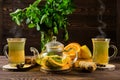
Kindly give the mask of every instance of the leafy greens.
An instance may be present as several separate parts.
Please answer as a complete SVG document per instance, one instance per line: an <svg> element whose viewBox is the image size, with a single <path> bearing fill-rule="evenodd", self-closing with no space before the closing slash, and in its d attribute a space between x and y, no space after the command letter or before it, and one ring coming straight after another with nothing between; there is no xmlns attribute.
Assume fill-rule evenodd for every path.
<svg viewBox="0 0 120 80"><path fill-rule="evenodd" d="M58 34L60 29L64 30L65 33L64 38L66 40L68 40L69 36L68 35L67 24L68 26L67 15L72 14L74 10L74 6L72 0L46 0L46 4L45 2L44 6L40 7L39 5L40 5L41 0L37 0L32 4L31 4L27 7L23 9L18 9L15 11L11 13L10 12L10 17L11 15L13 22L14 20L16 24L20 26L22 23L26 23L28 26L28 28L36 28L37 31L40 31L41 35L41 47L42 51L44 49L44 45L49 41L50 41L52 36Z"/></svg>

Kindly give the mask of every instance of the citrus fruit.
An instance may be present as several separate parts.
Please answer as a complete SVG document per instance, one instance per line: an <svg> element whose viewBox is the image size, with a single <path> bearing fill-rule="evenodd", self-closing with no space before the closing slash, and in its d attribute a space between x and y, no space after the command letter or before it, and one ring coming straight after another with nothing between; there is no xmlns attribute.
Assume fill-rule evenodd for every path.
<svg viewBox="0 0 120 80"><path fill-rule="evenodd" d="M61 69L62 70L66 70L70 69L70 68L69 64L64 65Z"/></svg>
<svg viewBox="0 0 120 80"><path fill-rule="evenodd" d="M41 67L45 69L57 69L62 67L63 66L62 59L60 56L54 55L52 56L44 56L46 57L42 58L41 63Z"/></svg>
<svg viewBox="0 0 120 80"><path fill-rule="evenodd" d="M79 55L80 51L80 47L81 47L79 43L74 43L76 42L72 43L71 43L64 47L64 50L67 51L63 53L66 54L67 54L73 59L74 59L76 55L76 51L77 52L79 56L80 54Z"/></svg>
<svg viewBox="0 0 120 80"><path fill-rule="evenodd" d="M41 61L42 61L41 55L38 55L35 60L35 62L40 65L41 65Z"/></svg>
<svg viewBox="0 0 120 80"><path fill-rule="evenodd" d="M42 58L41 62L41 66L45 69L49 69L48 68L46 65L47 59L48 61L48 56L47 56L43 58Z"/></svg>
<svg viewBox="0 0 120 80"><path fill-rule="evenodd" d="M70 68L72 65L72 61L70 57L68 56L66 56L62 61L64 65L69 65Z"/></svg>
<svg viewBox="0 0 120 80"><path fill-rule="evenodd" d="M79 57L80 58L91 58L92 56L90 49L86 46L88 45L85 45L81 46L81 53Z"/></svg>
<svg viewBox="0 0 120 80"><path fill-rule="evenodd" d="M52 56L49 56L48 61L48 65L46 65L50 68L61 68L63 65L62 61L62 57L61 56L57 56L56 55Z"/></svg>

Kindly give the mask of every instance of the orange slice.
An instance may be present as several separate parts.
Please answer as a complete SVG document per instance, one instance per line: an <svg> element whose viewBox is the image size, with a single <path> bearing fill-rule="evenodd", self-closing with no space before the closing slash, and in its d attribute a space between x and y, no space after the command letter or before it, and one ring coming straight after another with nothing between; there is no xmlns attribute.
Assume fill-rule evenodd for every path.
<svg viewBox="0 0 120 80"><path fill-rule="evenodd" d="M64 52L64 54L68 54L72 59L74 59L76 55L76 53L77 51L79 56L80 54L79 55L80 51L80 47L81 47L79 43L74 43L76 42L72 43L71 43L66 46L65 46L64 50L66 50L68 52ZM69 50L70 51L68 51L68 50Z"/></svg>

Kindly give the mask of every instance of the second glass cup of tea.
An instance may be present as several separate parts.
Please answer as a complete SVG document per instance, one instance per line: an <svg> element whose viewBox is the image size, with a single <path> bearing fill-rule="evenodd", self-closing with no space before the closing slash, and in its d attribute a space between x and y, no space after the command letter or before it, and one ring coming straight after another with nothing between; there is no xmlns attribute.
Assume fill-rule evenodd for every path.
<svg viewBox="0 0 120 80"><path fill-rule="evenodd" d="M114 45L113 45L108 44L110 43L110 39L108 38L92 38L93 48L93 61L98 65L107 65L109 62L109 60L117 55L117 47ZM113 56L109 56L109 49L110 47L114 49L114 53L111 55Z"/></svg>
<svg viewBox="0 0 120 80"><path fill-rule="evenodd" d="M18 64L24 64L25 62L25 49L24 51L25 46L26 38L7 38L7 41L8 45L7 43L4 47L4 54L7 56L9 64L11 65L9 66L16 66ZM8 52L7 54L7 50L8 48Z"/></svg>

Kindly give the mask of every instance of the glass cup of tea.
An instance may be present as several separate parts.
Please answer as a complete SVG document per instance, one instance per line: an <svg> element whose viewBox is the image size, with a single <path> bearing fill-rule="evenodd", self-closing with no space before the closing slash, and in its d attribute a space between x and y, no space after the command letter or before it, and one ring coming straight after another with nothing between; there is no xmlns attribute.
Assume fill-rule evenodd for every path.
<svg viewBox="0 0 120 80"><path fill-rule="evenodd" d="M4 48L4 53L7 58L8 58L8 63L9 61L10 66L16 66L18 64L24 64L25 62L25 49L24 51L25 47L26 38L7 38L7 43L9 43L5 45ZM7 51L8 49L8 53Z"/></svg>
<svg viewBox="0 0 120 80"><path fill-rule="evenodd" d="M116 46L114 45L110 45L109 42L110 44L110 39L108 38L92 38L93 50L93 61L98 65L107 65L108 64L110 59L114 57L116 57L117 53L117 51L118 51ZM114 49L114 53L110 56L109 55L109 49L110 47Z"/></svg>

